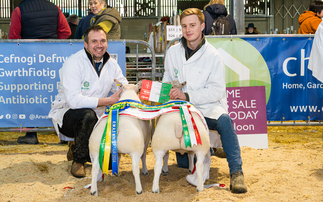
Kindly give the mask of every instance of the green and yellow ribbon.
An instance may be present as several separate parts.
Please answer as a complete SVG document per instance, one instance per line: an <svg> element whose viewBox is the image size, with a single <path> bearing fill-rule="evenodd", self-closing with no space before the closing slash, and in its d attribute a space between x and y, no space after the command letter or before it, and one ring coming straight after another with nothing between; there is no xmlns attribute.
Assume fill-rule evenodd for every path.
<svg viewBox="0 0 323 202"><path fill-rule="evenodd" d="M110 155L112 150L112 174L118 174L117 155L117 140L118 124L118 120L119 112L128 108L135 108L140 109L146 111L152 111L170 107L174 109L179 109L180 111L181 118L183 130L184 139L186 149L188 146L192 147L191 143L190 134L185 116L181 105L192 106L189 102L183 101L173 101L169 102L159 105L146 105L138 101L132 100L123 100L116 103L109 108L106 112L108 114L107 123L102 136L101 140L99 156L99 161L100 167L103 173L108 173L109 167ZM196 125L193 129L197 130ZM199 134L197 138L199 140Z"/></svg>

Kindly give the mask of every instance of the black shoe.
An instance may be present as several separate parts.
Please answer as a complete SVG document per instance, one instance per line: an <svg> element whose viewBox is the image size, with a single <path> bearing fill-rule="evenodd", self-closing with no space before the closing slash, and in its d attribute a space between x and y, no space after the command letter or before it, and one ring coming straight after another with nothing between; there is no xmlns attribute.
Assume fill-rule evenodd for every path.
<svg viewBox="0 0 323 202"><path fill-rule="evenodd" d="M60 143L58 144L68 144L68 141L60 140Z"/></svg>
<svg viewBox="0 0 323 202"><path fill-rule="evenodd" d="M37 136L36 137L20 136L19 138L18 136L17 143L22 144L39 144L39 142Z"/></svg>

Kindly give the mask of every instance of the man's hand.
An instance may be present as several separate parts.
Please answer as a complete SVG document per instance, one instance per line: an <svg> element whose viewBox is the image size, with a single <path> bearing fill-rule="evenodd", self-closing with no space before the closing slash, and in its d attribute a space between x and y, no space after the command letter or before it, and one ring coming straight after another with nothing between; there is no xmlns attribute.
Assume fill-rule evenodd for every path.
<svg viewBox="0 0 323 202"><path fill-rule="evenodd" d="M103 106L112 105L118 101L119 101L121 92L122 92L122 88L120 88L120 90L109 97L105 98L99 98L98 107Z"/></svg>
<svg viewBox="0 0 323 202"><path fill-rule="evenodd" d="M169 97L170 95L170 100L176 100L176 99L180 100L184 100L184 101L186 100L186 96L185 96L184 92L183 92L178 88L173 88L170 90Z"/></svg>

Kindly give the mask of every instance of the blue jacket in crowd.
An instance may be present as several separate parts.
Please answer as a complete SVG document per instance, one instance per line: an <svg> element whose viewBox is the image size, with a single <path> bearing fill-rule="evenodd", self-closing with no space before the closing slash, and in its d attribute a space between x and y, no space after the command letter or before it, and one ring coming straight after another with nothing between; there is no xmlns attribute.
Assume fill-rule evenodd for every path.
<svg viewBox="0 0 323 202"><path fill-rule="evenodd" d="M82 37L84 34L85 30L89 27L90 27L90 23L91 19L94 15L92 12L90 13L86 16L82 18L79 22L74 38L75 39L82 39Z"/></svg>

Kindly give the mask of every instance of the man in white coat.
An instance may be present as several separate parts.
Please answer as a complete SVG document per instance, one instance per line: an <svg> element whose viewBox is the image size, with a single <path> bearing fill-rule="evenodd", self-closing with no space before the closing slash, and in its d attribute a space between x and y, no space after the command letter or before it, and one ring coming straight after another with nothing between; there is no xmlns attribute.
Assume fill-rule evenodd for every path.
<svg viewBox="0 0 323 202"><path fill-rule="evenodd" d="M186 81L186 86L181 90L177 88L172 88L169 95L172 100L180 99L188 101L201 111L205 118L208 126L212 130L217 130L220 135L224 151L225 151L230 170L230 190L234 193L243 193L247 192L247 188L244 182L244 178L242 168L241 152L237 136L231 119L227 111L227 103L225 81L225 68L222 56L215 48L206 41L202 32L205 26L203 13L199 9L191 8L183 11L180 17L183 35L181 42L169 48L166 54L164 67L165 71L163 78L163 82L178 81L181 83Z"/></svg>
<svg viewBox="0 0 323 202"><path fill-rule="evenodd" d="M60 86L56 98L52 104L52 108L48 115L52 120L57 133L61 140L75 141L75 145L72 149L73 155L73 161L71 170L71 174L76 177L85 177L84 163L90 161L89 154L88 141L94 127L99 118L104 113L106 105L111 105L118 101L121 92L115 84L113 79L117 79L125 84L129 83L122 73L121 69L115 60L107 53L108 41L107 35L101 27L97 25L88 28L84 34L84 48L68 58L59 71L60 79ZM109 97L106 97L111 90L114 94Z"/></svg>
<svg viewBox="0 0 323 202"><path fill-rule="evenodd" d="M323 22L321 22L318 27L315 33L315 37L314 38L311 52L309 60L308 68L311 70L312 70L312 75L321 82L323 82L323 67L322 69L323 61Z"/></svg>

